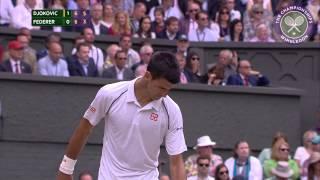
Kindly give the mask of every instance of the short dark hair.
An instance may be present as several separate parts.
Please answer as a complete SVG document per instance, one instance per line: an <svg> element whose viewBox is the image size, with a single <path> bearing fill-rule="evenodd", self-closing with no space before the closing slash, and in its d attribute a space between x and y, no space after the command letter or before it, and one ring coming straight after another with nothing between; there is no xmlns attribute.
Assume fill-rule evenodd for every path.
<svg viewBox="0 0 320 180"><path fill-rule="evenodd" d="M175 84L179 83L180 79L180 72L178 64L175 55L169 52L165 52L163 51L161 52L157 52L152 55L151 60L147 68L147 69L151 74L153 79L163 78L169 81L170 83Z"/></svg>
<svg viewBox="0 0 320 180"><path fill-rule="evenodd" d="M168 18L165 23L167 25L165 26L169 26L174 22L179 22L179 19L176 17L172 16Z"/></svg>
<svg viewBox="0 0 320 180"><path fill-rule="evenodd" d="M115 54L115 56L113 57L118 58L118 56L120 53L124 53L126 55L128 54L123 50L118 50Z"/></svg>
<svg viewBox="0 0 320 180"><path fill-rule="evenodd" d="M249 145L248 141L244 140L239 140L239 142L238 140L234 146L233 153L233 157L236 159L239 157L237 153L236 152L240 144L245 143L247 143ZM249 152L250 150L250 145L249 147Z"/></svg>
<svg viewBox="0 0 320 180"><path fill-rule="evenodd" d="M132 39L131 35L127 34L122 34L124 35L120 36L120 41L122 41L125 37L129 37L132 41Z"/></svg>
<svg viewBox="0 0 320 180"><path fill-rule="evenodd" d="M198 165L199 163L199 161L205 159L209 161L210 164L211 159L210 155L201 155L203 156L198 156L196 162Z"/></svg>
<svg viewBox="0 0 320 180"><path fill-rule="evenodd" d="M84 42L83 43L79 43L76 48L77 52L79 52L79 51L82 46L89 47L90 49L90 45L88 43Z"/></svg>

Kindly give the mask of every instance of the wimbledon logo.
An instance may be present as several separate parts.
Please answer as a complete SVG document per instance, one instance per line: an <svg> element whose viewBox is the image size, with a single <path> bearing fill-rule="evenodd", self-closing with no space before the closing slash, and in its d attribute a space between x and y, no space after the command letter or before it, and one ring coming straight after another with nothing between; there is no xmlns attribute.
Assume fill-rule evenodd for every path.
<svg viewBox="0 0 320 180"><path fill-rule="evenodd" d="M295 44L303 42L309 39L309 34L311 30L313 22L313 20L311 14L305 9L301 7L297 6L289 6L291 7L284 8L276 17L274 24L275 31L279 34L280 34L281 39L285 42Z"/></svg>

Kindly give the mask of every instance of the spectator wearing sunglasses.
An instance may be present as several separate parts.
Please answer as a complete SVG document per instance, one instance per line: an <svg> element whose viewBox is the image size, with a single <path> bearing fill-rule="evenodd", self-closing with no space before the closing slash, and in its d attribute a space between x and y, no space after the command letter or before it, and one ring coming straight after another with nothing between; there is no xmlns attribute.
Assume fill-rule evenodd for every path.
<svg viewBox="0 0 320 180"><path fill-rule="evenodd" d="M209 168L211 160L210 156L199 156L197 159L197 175L191 176L186 179L189 180L214 180L214 178L210 176L209 175Z"/></svg>
<svg viewBox="0 0 320 180"><path fill-rule="evenodd" d="M283 140L284 141L279 141L274 144L272 148L271 157L271 159L265 161L263 166L264 170L264 174L266 178L271 178L275 175L272 173L272 169L276 168L279 161L284 161L288 163L289 165L290 170L294 171L293 172L292 180L293 179L298 179L300 174L299 172L299 168L298 163L294 160L290 158L290 147L288 143Z"/></svg>
<svg viewBox="0 0 320 180"><path fill-rule="evenodd" d="M215 176L215 180L230 180L228 168L225 166L227 165L221 164L217 166L216 169Z"/></svg>

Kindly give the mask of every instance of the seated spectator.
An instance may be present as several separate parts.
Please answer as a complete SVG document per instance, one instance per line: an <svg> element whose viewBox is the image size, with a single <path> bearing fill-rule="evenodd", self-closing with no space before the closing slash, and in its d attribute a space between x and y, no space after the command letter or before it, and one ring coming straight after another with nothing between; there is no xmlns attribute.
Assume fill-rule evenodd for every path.
<svg viewBox="0 0 320 180"><path fill-rule="evenodd" d="M192 31L190 31L188 36L190 41L202 42L206 41L207 42L211 42L218 41L220 35L208 28L209 24L209 21L207 13L202 11L196 14L196 19L198 26L194 32Z"/></svg>
<svg viewBox="0 0 320 180"><path fill-rule="evenodd" d="M243 24L241 20L237 19L233 20L230 24L230 34L224 37L223 41L232 42L242 42L244 40L243 33Z"/></svg>
<svg viewBox="0 0 320 180"><path fill-rule="evenodd" d="M243 21L244 27L244 41L247 42L251 40L256 34L256 31L257 25L262 24L262 23L266 25L268 29L272 29L271 28L272 19L270 20L267 13L260 4L256 4L252 6L252 11L249 11L247 15L245 16Z"/></svg>
<svg viewBox="0 0 320 180"><path fill-rule="evenodd" d="M215 66L219 66L214 68L220 72L221 70L219 69L223 68L223 79L221 83L219 84L226 85L228 78L231 75L236 74L236 71L238 63L238 57L236 52L234 51L233 53L232 51L227 49L224 49L219 52L218 60L216 64L213 65Z"/></svg>
<svg viewBox="0 0 320 180"><path fill-rule="evenodd" d="M312 139L317 136L317 133L315 131L311 130L307 131L306 131L303 136L303 146L301 146L297 148L295 153L294 158L297 162L300 168L301 178L302 178L306 179L308 174L308 166L304 166L305 161L310 158L310 157L313 152Z"/></svg>
<svg viewBox="0 0 320 180"><path fill-rule="evenodd" d="M77 7L76 11L77 10L90 10L90 0L75 0Z"/></svg>
<svg viewBox="0 0 320 180"><path fill-rule="evenodd" d="M23 61L27 63L31 68L33 73L37 73L37 66L36 51L32 48L29 45L29 40L27 36L23 34L18 34L16 39L23 47ZM5 59L9 59L9 53L7 50L4 54L3 58Z"/></svg>
<svg viewBox="0 0 320 180"><path fill-rule="evenodd" d="M225 36L230 35L230 30L229 32L231 19L230 17L230 13L227 7L221 7L218 13L217 20L218 25L220 29L219 28L220 32L219 30L220 34L218 35L223 39Z"/></svg>
<svg viewBox="0 0 320 180"><path fill-rule="evenodd" d="M251 11L254 7L254 5L258 4L262 6L264 10L270 12L268 13L272 13L273 12L272 7L271 0L248 0L247 7L247 12Z"/></svg>
<svg viewBox="0 0 320 180"><path fill-rule="evenodd" d="M136 34L133 35L133 37L138 38L148 38L155 39L156 37L156 36L155 32L152 32L151 27L151 20L149 16L145 16L141 18L139 24L139 28L136 33Z"/></svg>
<svg viewBox="0 0 320 180"><path fill-rule="evenodd" d="M127 56L128 56L127 59L126 67L131 68L133 64L140 62L140 57L138 53L133 49L132 48L132 40L131 36L127 35L124 35L120 37L119 45L122 50L126 52Z"/></svg>
<svg viewBox="0 0 320 180"><path fill-rule="evenodd" d="M190 52L187 57L186 60L186 69L190 72L192 73L193 78L193 82L198 83L200 83L202 80L202 78L200 66L200 59L199 55L195 52Z"/></svg>
<svg viewBox="0 0 320 180"><path fill-rule="evenodd" d="M215 175L214 178L215 176L215 180L230 180L228 168L225 166L227 165L221 164L216 167Z"/></svg>
<svg viewBox="0 0 320 180"><path fill-rule="evenodd" d="M19 34L22 34L27 36L30 44L31 41L32 39L31 31L27 28L24 27L19 29Z"/></svg>
<svg viewBox="0 0 320 180"><path fill-rule="evenodd" d="M147 65L143 64L140 64L135 70L134 75L135 73L135 77L145 76L143 75L146 73L147 69Z"/></svg>
<svg viewBox="0 0 320 180"><path fill-rule="evenodd" d="M174 5L174 0L162 0L161 3L160 7L162 7L164 11L165 17L164 15L164 20L166 20L171 17L176 17L178 19L182 19L183 15L179 10L178 8L174 8L173 3ZM154 7L150 10L149 15L150 16L152 21L156 20L155 19L154 14L155 7Z"/></svg>
<svg viewBox="0 0 320 180"><path fill-rule="evenodd" d="M82 171L79 175L79 180L93 180L94 179L92 173L89 171Z"/></svg>
<svg viewBox="0 0 320 180"><path fill-rule="evenodd" d="M115 65L103 71L102 77L114 79L121 80L132 80L134 77L134 75L131 69L125 67L127 59L127 55L125 51L121 50L115 54Z"/></svg>
<svg viewBox="0 0 320 180"><path fill-rule="evenodd" d="M117 51L121 50L121 48L116 44L112 44L108 46L106 50L107 54L106 58L104 62L103 69L106 69L113 66L115 63L115 55Z"/></svg>
<svg viewBox="0 0 320 180"><path fill-rule="evenodd" d="M156 33L156 37L159 37L159 34L161 34L161 32L165 30L166 26L165 28L164 12L164 10L160 7L156 7L154 11L155 20L153 21L152 22L151 27L151 31Z"/></svg>
<svg viewBox="0 0 320 180"><path fill-rule="evenodd" d="M180 34L180 35L177 40L176 42L177 48L175 52L176 53L184 54L182 55L186 58L187 58L190 44L188 38L185 34Z"/></svg>
<svg viewBox="0 0 320 180"><path fill-rule="evenodd" d="M186 13L187 16L183 19L180 20L180 31L184 34L189 34L189 32L195 32L195 31L198 27L198 25L196 19L196 14L200 12L201 11L200 4L195 2L189 2L188 5L188 11Z"/></svg>
<svg viewBox="0 0 320 180"><path fill-rule="evenodd" d="M271 170L271 171L274 176L274 177L266 179L269 180L288 180L292 179L292 177L294 173L290 168L288 162L284 161L278 161L277 166L272 169Z"/></svg>
<svg viewBox="0 0 320 180"><path fill-rule="evenodd" d="M15 40L8 42L9 59L4 60L2 64L1 65L1 71L8 72L12 72L13 74L32 73L32 71L31 66L24 62L23 57L23 47L19 41Z"/></svg>
<svg viewBox="0 0 320 180"><path fill-rule="evenodd" d="M320 179L320 153L318 152L313 152L311 155L310 159L310 163L308 167L308 180L313 180Z"/></svg>
<svg viewBox="0 0 320 180"><path fill-rule="evenodd" d="M132 29L131 29L129 16L126 12L120 11L115 14L114 21L109 29L108 34L111 35L116 35L120 36L125 35L131 35L132 33Z"/></svg>
<svg viewBox="0 0 320 180"><path fill-rule="evenodd" d="M55 32L52 33L51 33L46 37L45 42L45 49L39 50L36 55L37 56L37 60L38 60L48 55L48 45L53 42L60 43L61 39L61 37L59 33Z"/></svg>
<svg viewBox="0 0 320 180"><path fill-rule="evenodd" d="M258 71L256 71L252 70L251 63L247 60L241 60L238 65L238 74L233 75L229 76L228 80L227 81L227 85L234 85L251 87L252 86L267 86L269 85L269 81L268 78L263 75Z"/></svg>
<svg viewBox="0 0 320 180"><path fill-rule="evenodd" d="M189 176L193 176L197 175L197 158L200 156L209 156L211 157L211 161L209 169L209 175L214 177L216 168L218 165L223 163L221 156L214 154L212 148L217 144L211 140L209 136L202 136L197 139L197 145L193 148L198 152L195 154L193 154L188 157L185 162L186 175L189 177Z"/></svg>
<svg viewBox="0 0 320 180"><path fill-rule="evenodd" d="M210 68L209 69L207 74L203 76L202 81L202 83L206 83L205 84L217 86L218 85L225 85L223 84L224 74L224 70L225 70L224 66L220 64L216 64Z"/></svg>
<svg viewBox="0 0 320 180"><path fill-rule="evenodd" d="M104 56L102 50L98 47L94 45L95 37L95 35L93 31L90 27L84 27L82 32L81 34L83 37L86 43L90 46L89 57L93 59L95 65L97 70L98 70L99 75L101 75L103 70L104 58ZM72 54L74 54L76 53L76 49L73 49L72 52Z"/></svg>
<svg viewBox="0 0 320 180"><path fill-rule="evenodd" d="M197 180L201 179L206 180L214 180L214 178L210 176L209 175L209 168L211 161L210 156L199 156L197 159L197 175L191 176L186 179L189 180Z"/></svg>
<svg viewBox="0 0 320 180"><path fill-rule="evenodd" d="M13 8L10 14L11 14L11 26L14 28L19 29L23 27L25 27L29 29L39 29L39 27L37 26L32 26L32 16L31 11L35 9L37 9L36 6L36 0L25 0L25 3L22 3Z"/></svg>
<svg viewBox="0 0 320 180"><path fill-rule="evenodd" d="M62 0L57 1L53 0L54 1L49 1L48 4L48 9L57 10L67 10L68 8L68 1L60 1ZM72 27L64 26L41 26L41 30L44 30L56 32L71 31L72 29Z"/></svg>
<svg viewBox="0 0 320 180"><path fill-rule="evenodd" d="M103 7L100 3L96 3L91 6L90 10L91 18L92 16L90 23L89 22L89 27L93 30L95 35L99 35L101 34L106 35L108 32L108 27L107 27L102 23Z"/></svg>
<svg viewBox="0 0 320 180"><path fill-rule="evenodd" d="M151 59L151 57L153 53L153 49L151 45L145 45L140 48L140 56L141 60L140 62L133 65L132 66L131 68L134 73L136 69L139 65L145 65L146 67L149 63Z"/></svg>
<svg viewBox="0 0 320 180"><path fill-rule="evenodd" d="M275 145L279 141L283 141L288 143L288 141L287 137L284 133L280 132L276 132L274 136L272 141L271 148L264 148L260 153L258 157L259 160L262 165L263 165L265 161L271 159L271 150Z"/></svg>
<svg viewBox="0 0 320 180"><path fill-rule="evenodd" d="M70 76L76 76L93 77L97 77L98 75L98 71L93 59L89 56L90 51L90 47L91 45L85 42L86 43L81 43L77 46L76 53L77 54L70 56L72 57L68 59L68 68Z"/></svg>
<svg viewBox="0 0 320 180"><path fill-rule="evenodd" d="M245 141L241 141L237 142L234 148L234 155L225 161L225 165L226 165L230 174L229 173L230 178L232 178L239 175L244 177L245 179L254 180L261 180L263 177L262 167L259 160L256 158L250 155L250 149L249 144Z"/></svg>
<svg viewBox="0 0 320 180"><path fill-rule="evenodd" d="M134 1L132 0L105 0L105 3L110 3L112 6L114 13L117 13L121 11L127 12L129 15L132 14L134 7Z"/></svg>
<svg viewBox="0 0 320 180"><path fill-rule="evenodd" d="M192 82L193 82L193 76L192 72L188 71L190 70L186 68L186 60L182 54L176 53L176 58L181 72L180 77L180 83L182 84L186 84Z"/></svg>
<svg viewBox="0 0 320 180"><path fill-rule="evenodd" d="M107 3L105 5L104 3L103 10L103 17L101 23L102 24L108 28L109 29L111 27L114 20L114 12L112 8L112 5Z"/></svg>
<svg viewBox="0 0 320 180"><path fill-rule="evenodd" d="M223 4L221 5L224 6L228 9L228 10L230 13L230 21L233 21L237 19L240 20L242 19L240 11L236 10L235 7L236 3L235 5L235 0L224 0Z"/></svg>
<svg viewBox="0 0 320 180"><path fill-rule="evenodd" d="M49 44L48 55L44 57L38 61L38 71L40 75L49 76L62 76L69 77L69 74L67 62L63 59L61 58L63 53L62 47L59 43L53 42Z"/></svg>
<svg viewBox="0 0 320 180"><path fill-rule="evenodd" d="M146 8L144 4L144 3L139 2L134 5L134 9L132 14L130 18L130 23L132 31L133 34L137 33L140 28L141 24L141 19L146 16ZM150 25L151 23L151 19L149 19L150 21Z"/></svg>
<svg viewBox="0 0 320 180"><path fill-rule="evenodd" d="M258 24L256 28L256 36L251 39L250 42L275 42L275 40L271 37L271 33L267 26L266 25L262 23L263 24Z"/></svg>
<svg viewBox="0 0 320 180"><path fill-rule="evenodd" d="M172 16L173 17L169 17L166 21L166 29L165 29L160 33L159 33L157 38L159 38L171 40L177 40L181 33L180 34L179 27L179 22L177 18Z"/></svg>
<svg viewBox="0 0 320 180"><path fill-rule="evenodd" d="M296 161L292 159L289 157L290 149L289 145L287 142L283 141L279 141L275 143L275 144L272 148L271 159L265 161L263 166L264 170L264 174L266 178L269 178L273 176L272 169L276 168L279 161L284 161L288 163L289 164L289 168L293 171L293 174L292 179L297 179L299 176L299 167Z"/></svg>
<svg viewBox="0 0 320 180"><path fill-rule="evenodd" d="M154 7L158 7L160 5L158 0L146 0L148 1L144 0L134 0L135 3L141 2L145 4L143 5L145 5L147 10L146 13L149 14L150 10Z"/></svg>
<svg viewBox="0 0 320 180"><path fill-rule="evenodd" d="M3 26L9 26L11 21L11 18L12 14L11 16L12 11L14 8L14 6L11 0L1 0L0 3L0 27Z"/></svg>

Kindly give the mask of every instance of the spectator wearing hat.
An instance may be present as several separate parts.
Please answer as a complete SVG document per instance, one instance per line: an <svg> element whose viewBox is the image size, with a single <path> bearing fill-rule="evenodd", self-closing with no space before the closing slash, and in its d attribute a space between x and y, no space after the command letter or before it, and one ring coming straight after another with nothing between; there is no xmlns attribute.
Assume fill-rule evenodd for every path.
<svg viewBox="0 0 320 180"><path fill-rule="evenodd" d="M193 148L198 152L195 154L191 155L186 159L185 164L186 173L188 177L191 176L197 175L197 158L200 156L210 156L211 158L211 160L209 168L209 175L213 177L214 177L216 168L218 165L223 163L223 161L222 157L213 153L213 148L216 144L216 142L212 141L209 136L205 135L206 136L202 136L197 139L197 145Z"/></svg>
<svg viewBox="0 0 320 180"><path fill-rule="evenodd" d="M210 156L199 156L197 159L197 175L191 176L186 179L189 180L213 180L215 179L211 176L209 176L209 172L210 160Z"/></svg>
<svg viewBox="0 0 320 180"><path fill-rule="evenodd" d="M15 40L11 41L10 41L8 45L9 55L9 59L6 60L1 64L2 68L1 67L2 71L8 72L11 72L15 74L29 73L33 73L32 72L30 65L29 65L23 61L23 47L19 41Z"/></svg>
<svg viewBox="0 0 320 180"><path fill-rule="evenodd" d="M184 54L182 55L186 58L188 55L189 48L190 44L187 36L188 35L182 34L181 33L176 42L177 47L176 52L177 53Z"/></svg>
<svg viewBox="0 0 320 180"><path fill-rule="evenodd" d="M305 161L310 158L310 156L313 152L313 150L312 139L317 136L317 133L313 130L309 130L305 132L303 136L303 146L301 146L297 148L295 153L294 158L298 164L300 168L300 172L302 177L302 179L307 177L307 174L308 166L304 166Z"/></svg>
<svg viewBox="0 0 320 180"><path fill-rule="evenodd" d="M218 31L214 31L208 28L209 24L209 20L208 15L206 12L203 11L196 14L196 19L198 26L195 31L190 31L188 35L190 41L201 42L216 42L220 38L218 33L216 32Z"/></svg>
<svg viewBox="0 0 320 180"><path fill-rule="evenodd" d="M234 155L225 161L225 165L227 166L230 173L229 174L230 178L231 178L238 176L243 176L245 179L250 180L262 180L263 178L262 167L259 160L256 158L250 155L250 148L248 142L243 140L236 143L234 149Z"/></svg>
<svg viewBox="0 0 320 180"><path fill-rule="evenodd" d="M310 160L310 162L308 166L308 180L315 180L320 179L320 153L318 152L314 152L310 157L309 162Z"/></svg>
<svg viewBox="0 0 320 180"><path fill-rule="evenodd" d="M294 173L292 169L290 169L289 164L288 162L284 161L279 161L277 164L277 166L271 169L271 171L274 176L274 177L269 178L266 180L288 180L293 179L292 177Z"/></svg>

